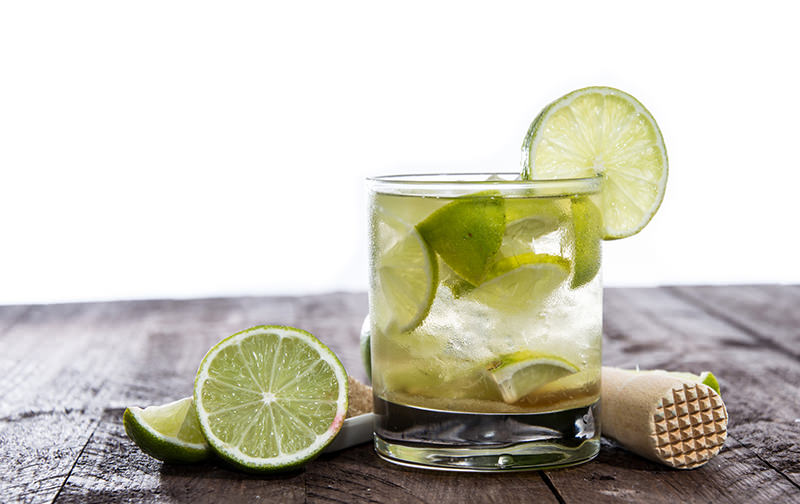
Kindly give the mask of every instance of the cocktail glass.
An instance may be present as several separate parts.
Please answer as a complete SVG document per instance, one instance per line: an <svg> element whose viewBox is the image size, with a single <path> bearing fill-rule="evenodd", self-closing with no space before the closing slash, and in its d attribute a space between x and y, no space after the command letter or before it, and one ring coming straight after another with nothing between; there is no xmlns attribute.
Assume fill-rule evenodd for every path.
<svg viewBox="0 0 800 504"><path fill-rule="evenodd" d="M450 470L499 471L551 468L583 463L595 457L599 449L598 409L600 386L602 318L602 289L600 270L602 219L598 210L601 178L520 181L515 174L440 174L374 177L368 180L369 207L371 368L376 414L374 443L378 454L387 461L410 466Z"/></svg>

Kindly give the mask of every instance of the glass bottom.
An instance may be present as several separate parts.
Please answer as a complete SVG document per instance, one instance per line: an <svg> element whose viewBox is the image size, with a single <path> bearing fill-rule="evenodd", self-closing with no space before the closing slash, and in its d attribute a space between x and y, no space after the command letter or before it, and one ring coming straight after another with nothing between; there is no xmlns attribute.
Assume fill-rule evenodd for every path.
<svg viewBox="0 0 800 504"><path fill-rule="evenodd" d="M511 414L505 413L474 413L439 411L392 403L375 397L375 449L380 457L392 463L419 468L458 471L516 471L558 468L587 462L598 454L600 445L600 429L597 421L599 402L583 407L555 412Z"/></svg>

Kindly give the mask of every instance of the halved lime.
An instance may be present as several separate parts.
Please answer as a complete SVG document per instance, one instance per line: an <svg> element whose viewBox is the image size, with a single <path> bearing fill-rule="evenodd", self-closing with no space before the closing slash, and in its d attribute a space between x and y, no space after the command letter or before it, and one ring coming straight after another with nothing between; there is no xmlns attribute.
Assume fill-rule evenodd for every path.
<svg viewBox="0 0 800 504"><path fill-rule="evenodd" d="M226 338L209 350L199 367L195 380L194 397L199 423L205 437L215 452L226 461L247 471L260 472L283 471L303 465L315 456L332 441L341 427L347 411L348 379L344 368L333 352L308 332L295 328L280 326L257 326Z"/></svg>
<svg viewBox="0 0 800 504"><path fill-rule="evenodd" d="M575 264L574 273L571 283L573 289L580 287L590 282L597 274L601 265L601 239L603 231L603 224L601 212L588 196L572 198L572 212L575 250L574 255Z"/></svg>
<svg viewBox="0 0 800 504"><path fill-rule="evenodd" d="M419 325L428 314L435 295L438 279L438 264L434 253L420 234L414 227L382 208L376 208L375 214L377 233L375 241L384 248L375 251L374 261L375 281L377 285L372 289L373 295L370 300L377 326L381 331L394 330L402 332L410 331Z"/></svg>
<svg viewBox="0 0 800 504"><path fill-rule="evenodd" d="M474 285L481 283L493 256L499 250L505 229L504 199L497 195L481 193L457 199L438 209L415 227L425 240L450 268L463 278Z"/></svg>
<svg viewBox="0 0 800 504"><path fill-rule="evenodd" d="M527 350L523 350L514 353L502 356L487 367L488 372L492 379L496 383L505 402L512 404L546 384L579 371L575 365L558 356Z"/></svg>
<svg viewBox="0 0 800 504"><path fill-rule="evenodd" d="M661 133L652 115L632 96L617 89L606 87L588 87L565 95L547 106L532 123L523 145L523 179L560 179L585 177L600 174L604 177L602 214L604 219L605 239L615 239L630 236L643 229L656 212L662 201L667 180L668 164L666 151Z"/></svg>
<svg viewBox="0 0 800 504"><path fill-rule="evenodd" d="M458 291L461 296L468 294L470 298L503 311L510 311L528 309L532 306L543 304L547 298L570 274L570 262L559 256L545 254L527 253L503 258L492 264L483 283L472 289L465 286L454 287L454 292Z"/></svg>
<svg viewBox="0 0 800 504"><path fill-rule="evenodd" d="M197 462L208 458L212 452L202 433L191 397L187 397L161 406L137 407L128 407L123 414L124 428L129 437L146 453L160 460L168 462Z"/></svg>

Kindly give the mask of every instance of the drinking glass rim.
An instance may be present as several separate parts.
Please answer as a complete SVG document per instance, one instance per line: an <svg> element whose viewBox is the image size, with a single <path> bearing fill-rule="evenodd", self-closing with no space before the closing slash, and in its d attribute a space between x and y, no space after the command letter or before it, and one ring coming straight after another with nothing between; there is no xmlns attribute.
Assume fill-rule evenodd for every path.
<svg viewBox="0 0 800 504"><path fill-rule="evenodd" d="M456 172L452 173L398 174L366 177L366 180L370 187L382 192L386 191L397 194L433 194L443 190L478 192L483 186L487 189L497 189L507 193L521 192L528 193L532 190L543 195L558 195L595 193L599 191L603 175L584 177L553 179L513 180L520 174L512 172ZM503 179L493 180L486 180L492 175L513 178L509 180Z"/></svg>

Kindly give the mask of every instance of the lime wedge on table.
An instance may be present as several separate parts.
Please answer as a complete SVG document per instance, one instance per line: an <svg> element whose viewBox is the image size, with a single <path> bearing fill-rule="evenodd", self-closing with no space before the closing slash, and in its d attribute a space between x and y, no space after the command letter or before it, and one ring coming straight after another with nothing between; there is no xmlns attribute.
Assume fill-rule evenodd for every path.
<svg viewBox="0 0 800 504"><path fill-rule="evenodd" d="M128 436L146 453L160 460L170 462L197 462L210 457L211 450L202 433L191 397L159 406L152 406L144 408L130 407L125 410L123 417L123 425Z"/></svg>
<svg viewBox="0 0 800 504"><path fill-rule="evenodd" d="M632 96L619 90L607 87L589 87L569 93L547 106L532 123L523 145L524 168L523 179L563 179L585 177L599 174L603 175L603 214L606 240L631 236L645 227L661 204L667 180L668 164L666 151L661 133L652 115Z"/></svg>
<svg viewBox="0 0 800 504"><path fill-rule="evenodd" d="M511 404L546 384L579 371L577 367L564 359L557 356L526 350L522 350L508 355L502 356L487 367L488 372L492 379L497 385L505 402Z"/></svg>
<svg viewBox="0 0 800 504"><path fill-rule="evenodd" d="M279 326L259 326L235 334L225 339L209 350L198 369L194 387L194 399L201 429L211 447L221 458L242 469L254 472L271 472L292 469L309 461L331 442L342 426L347 409L348 380L345 369L334 354L311 334L295 328Z"/></svg>
<svg viewBox="0 0 800 504"><path fill-rule="evenodd" d="M575 242L575 270L571 284L571 288L578 288L593 280L600 268L601 258L602 215L596 205L587 197L572 198L572 211Z"/></svg>
<svg viewBox="0 0 800 504"><path fill-rule="evenodd" d="M420 234L414 227L385 210L377 208L376 241L383 250L377 250L374 259L375 280L378 285L373 289L374 295L371 300L376 325L382 330L393 328L402 332L409 331L417 327L428 314L435 295L438 279L438 264L434 253Z"/></svg>
<svg viewBox="0 0 800 504"><path fill-rule="evenodd" d="M415 226L424 239L431 247L453 271L473 285L481 283L492 258L500 248L505 228L504 199L485 193L479 193L458 199L438 209L421 222Z"/></svg>
<svg viewBox="0 0 800 504"><path fill-rule="evenodd" d="M469 295L471 299L504 311L526 309L532 305L541 304L570 274L570 262L561 257L547 254L527 253L503 258L492 265L483 283L479 286L471 289L465 286L459 288L453 287L455 296L456 291L461 295Z"/></svg>

